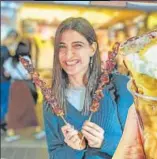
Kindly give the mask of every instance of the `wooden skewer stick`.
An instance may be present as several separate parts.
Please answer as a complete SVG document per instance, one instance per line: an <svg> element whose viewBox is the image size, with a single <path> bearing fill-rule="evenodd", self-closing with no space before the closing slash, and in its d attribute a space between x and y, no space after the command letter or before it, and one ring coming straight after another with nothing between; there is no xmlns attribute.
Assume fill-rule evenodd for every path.
<svg viewBox="0 0 157 159"><path fill-rule="evenodd" d="M65 119L63 115L60 116L66 125L68 125L68 123Z"/></svg>
<svg viewBox="0 0 157 159"><path fill-rule="evenodd" d="M114 61L118 51L119 47L119 43L115 43L115 45L114 45L111 53L109 57L109 60L105 63L107 63L107 67L106 70L102 71L104 72L100 78L100 83L98 89L95 93L95 98L97 99L93 100L93 102L90 110L91 112L91 113L88 120L89 121L91 120L93 113L97 111L99 107L99 102L102 97L102 86L106 85L109 81L109 76L108 76L114 68L115 67L115 63ZM35 71L32 64L29 63L29 61L21 57L20 56L20 60L23 65L32 76L34 83L41 88L42 91L44 96L48 98L46 98L48 102L49 100L49 98L53 97L55 100L51 102L51 106L56 115L61 117L65 124L67 125L69 123L65 120L64 115L64 111L58 106L53 107L53 104L57 105L57 101L54 96L53 96L51 91L48 91L48 89L45 82L39 78L39 74L36 72ZM83 137L82 133L77 134L81 137L80 148L81 148L85 141L84 140L84 135Z"/></svg>
<svg viewBox="0 0 157 159"><path fill-rule="evenodd" d="M80 142L80 146L81 146L85 137L83 134ZM88 120L86 121L91 121L91 120L93 113L94 112L91 112Z"/></svg>
<svg viewBox="0 0 157 159"><path fill-rule="evenodd" d="M35 69L34 69L32 64L30 64L28 60L23 58L24 57L20 57L20 60L21 62L25 68L30 74L33 80L33 81L36 85L37 86L41 89L42 92L45 97L48 95L52 96L51 95L51 91L47 91L50 89L46 87L46 83L42 80L39 78L39 75L36 71L35 73ZM63 111L60 111L62 110L58 107L54 107L52 101L50 104L56 115L60 116L66 125L67 124L69 123L65 120Z"/></svg>

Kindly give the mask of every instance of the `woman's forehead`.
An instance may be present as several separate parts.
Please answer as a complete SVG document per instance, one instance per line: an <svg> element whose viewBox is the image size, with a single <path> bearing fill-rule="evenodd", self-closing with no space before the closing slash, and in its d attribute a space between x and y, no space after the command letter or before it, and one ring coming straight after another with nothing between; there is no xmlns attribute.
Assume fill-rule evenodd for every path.
<svg viewBox="0 0 157 159"><path fill-rule="evenodd" d="M66 30L61 34L60 38L60 42L67 43L67 42L70 43L68 42L74 43L72 42L80 41L84 43L87 43L88 42L85 37L78 32L74 30Z"/></svg>

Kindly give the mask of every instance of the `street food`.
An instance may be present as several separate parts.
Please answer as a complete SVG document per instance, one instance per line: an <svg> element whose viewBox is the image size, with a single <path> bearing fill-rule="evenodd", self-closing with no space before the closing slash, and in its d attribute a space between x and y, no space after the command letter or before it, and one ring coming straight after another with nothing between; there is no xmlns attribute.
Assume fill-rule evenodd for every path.
<svg viewBox="0 0 157 159"><path fill-rule="evenodd" d="M130 39L129 39L121 45L120 51L124 57L124 61L125 65L129 71L130 73L131 79L128 84L128 88L134 97L134 100L137 113L139 118L139 122L141 127L143 131L142 135L143 141L143 145L145 153L146 159L157 159L157 30L145 34L137 37L134 37Z"/></svg>

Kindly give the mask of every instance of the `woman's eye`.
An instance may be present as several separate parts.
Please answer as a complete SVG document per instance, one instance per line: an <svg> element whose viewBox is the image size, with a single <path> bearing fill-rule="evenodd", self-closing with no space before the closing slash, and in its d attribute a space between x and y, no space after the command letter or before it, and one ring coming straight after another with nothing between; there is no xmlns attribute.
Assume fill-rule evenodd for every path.
<svg viewBox="0 0 157 159"><path fill-rule="evenodd" d="M61 54L65 54L66 50L66 46L64 45L59 45L59 53Z"/></svg>
<svg viewBox="0 0 157 159"><path fill-rule="evenodd" d="M59 45L59 48L65 48L65 45Z"/></svg>
<svg viewBox="0 0 157 159"><path fill-rule="evenodd" d="M82 47L83 46L79 44L75 44L77 45L74 45L74 48L78 49Z"/></svg>
<svg viewBox="0 0 157 159"><path fill-rule="evenodd" d="M64 45L59 45L59 51L60 53L64 53L66 49L66 46Z"/></svg>

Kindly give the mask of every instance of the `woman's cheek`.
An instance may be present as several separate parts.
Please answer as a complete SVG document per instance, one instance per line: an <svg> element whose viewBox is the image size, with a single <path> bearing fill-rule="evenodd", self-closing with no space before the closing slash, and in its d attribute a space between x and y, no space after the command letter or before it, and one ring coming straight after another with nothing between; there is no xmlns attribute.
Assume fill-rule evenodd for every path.
<svg viewBox="0 0 157 159"><path fill-rule="evenodd" d="M66 57L62 54L59 54L59 60L60 64L62 64L65 58Z"/></svg>

